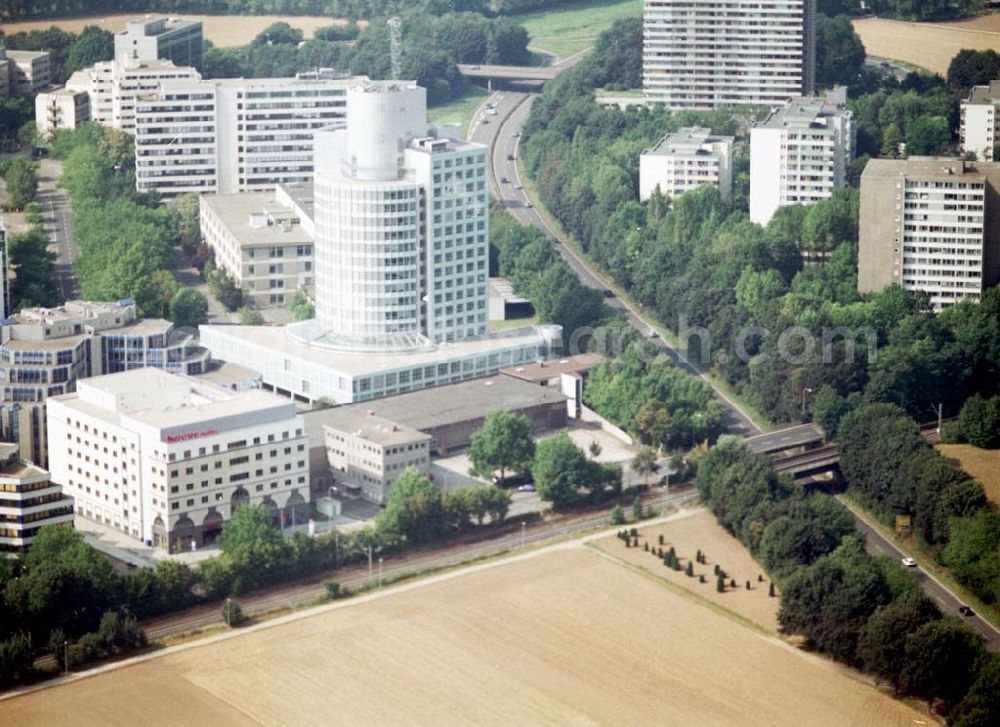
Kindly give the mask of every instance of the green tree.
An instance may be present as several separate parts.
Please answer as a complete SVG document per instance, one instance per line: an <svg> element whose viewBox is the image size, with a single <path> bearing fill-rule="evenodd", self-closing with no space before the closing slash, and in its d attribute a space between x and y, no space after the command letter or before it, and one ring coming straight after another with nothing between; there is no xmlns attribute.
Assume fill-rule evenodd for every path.
<svg viewBox="0 0 1000 727"><path fill-rule="evenodd" d="M114 56L114 34L108 31L93 25L87 25L69 48L66 59L66 72L71 73L86 68L100 61L112 60Z"/></svg>
<svg viewBox="0 0 1000 727"><path fill-rule="evenodd" d="M447 530L447 516L442 491L412 467L404 471L393 483L388 494L385 509L380 512L376 520L376 526L379 534L401 537L413 542L428 542L440 538Z"/></svg>
<svg viewBox="0 0 1000 727"><path fill-rule="evenodd" d="M980 394L975 394L964 403L960 411L958 422L963 440L974 446L982 448L995 448L1000 447L1000 397L985 399Z"/></svg>
<svg viewBox="0 0 1000 727"><path fill-rule="evenodd" d="M990 655L984 659L976 679L964 697L949 714L948 723L953 727L977 727L981 725L992 725L1000 723L1000 657Z"/></svg>
<svg viewBox="0 0 1000 727"><path fill-rule="evenodd" d="M949 707L958 704L969 690L976 678L976 667L983 654L982 639L963 625L951 619L941 619L924 624L908 636L905 646L905 662L901 675L901 687L908 693L924 697L931 704L935 698L942 698Z"/></svg>
<svg viewBox="0 0 1000 727"><path fill-rule="evenodd" d="M922 116L915 119L909 124L906 134L907 155L934 155L944 152L950 144L951 136L948 119L942 116Z"/></svg>
<svg viewBox="0 0 1000 727"><path fill-rule="evenodd" d="M940 610L918 589L911 589L896 598L890 603L877 609L862 629L858 643L858 656L867 671L888 682L898 689L901 685L901 677L907 661L906 644L910 637L922 626L940 618ZM893 563L898 570L898 564Z"/></svg>
<svg viewBox="0 0 1000 727"><path fill-rule="evenodd" d="M277 529L268 511L262 505L245 505L236 509L229 521L224 524L219 540L223 555L244 588L248 588L259 585L277 576L288 557L290 548L282 533Z"/></svg>
<svg viewBox="0 0 1000 727"><path fill-rule="evenodd" d="M49 307L58 303L59 299L56 289L52 269L52 259L48 249L49 241L41 227L35 226L27 232L12 236L8 242L8 254L10 267L14 274L11 289L12 308L16 310L28 307L42 306Z"/></svg>
<svg viewBox="0 0 1000 727"><path fill-rule="evenodd" d="M657 453L653 448L648 446L642 448L634 457L632 461L632 469L643 478L643 484L648 486L648 479L649 475L654 474L660 470L657 460Z"/></svg>
<svg viewBox="0 0 1000 727"><path fill-rule="evenodd" d="M816 82L821 87L852 84L859 78L865 59L865 49L846 14L833 17L818 13L816 23Z"/></svg>
<svg viewBox="0 0 1000 727"><path fill-rule="evenodd" d="M541 440L538 444L532 472L539 497L543 500L551 502L555 509L563 509L576 503L579 498L578 489L588 484L592 475L592 463L581 449L575 445L565 432Z"/></svg>
<svg viewBox="0 0 1000 727"><path fill-rule="evenodd" d="M498 470L502 482L508 472L525 472L531 469L535 450L532 424L524 415L505 411L498 411L487 415L483 425L473 433L470 444L469 455L472 465L472 474L488 479Z"/></svg>
<svg viewBox="0 0 1000 727"><path fill-rule="evenodd" d="M171 320L179 327L195 327L207 321L208 301L202 293L194 289L186 288L176 293L170 301L169 308Z"/></svg>
<svg viewBox="0 0 1000 727"><path fill-rule="evenodd" d="M26 158L18 156L13 158L8 164L4 177L7 190L7 207L14 210L23 210L26 205L34 200L38 187L38 179L35 164Z"/></svg>

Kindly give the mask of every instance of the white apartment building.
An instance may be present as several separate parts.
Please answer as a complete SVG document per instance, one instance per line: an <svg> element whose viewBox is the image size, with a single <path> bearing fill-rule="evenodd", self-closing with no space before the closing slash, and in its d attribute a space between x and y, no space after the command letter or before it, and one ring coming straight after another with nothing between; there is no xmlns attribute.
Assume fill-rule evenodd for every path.
<svg viewBox="0 0 1000 727"><path fill-rule="evenodd" d="M1000 81L993 81L988 85L973 87L968 98L960 103L960 149L966 153L974 153L979 161L994 161L996 157L996 148L999 139L997 106L1000 106Z"/></svg>
<svg viewBox="0 0 1000 727"><path fill-rule="evenodd" d="M4 320L0 330L0 434L4 440L18 442L24 459L43 466L47 464L47 441L45 423L45 405L49 396L75 391L76 381L87 377L150 366L192 375L204 373L210 360L208 352L196 345L191 335L176 331L170 320L137 318L134 301L124 300L113 303L69 301L59 307L24 309Z"/></svg>
<svg viewBox="0 0 1000 727"><path fill-rule="evenodd" d="M313 251L314 235L312 185L277 185L272 191L200 196L200 229L203 240L214 252L216 265L227 272L256 306L261 308L286 304L300 287L312 295L314 258Z"/></svg>
<svg viewBox="0 0 1000 727"><path fill-rule="evenodd" d="M815 0L645 0L643 14L643 87L647 104L662 104L672 109L707 109L736 105L776 105L798 96L812 94L815 83Z"/></svg>
<svg viewBox="0 0 1000 727"><path fill-rule="evenodd" d="M316 318L285 327L201 326L202 342L221 358L261 373L265 384L310 401L323 397L340 404L441 384L487 376L505 367L548 357L559 338L559 327L541 326L488 335L488 232L487 147L454 138L426 121L425 90L410 82L382 81L357 83L347 90L347 125L317 133L314 194Z"/></svg>
<svg viewBox="0 0 1000 727"><path fill-rule="evenodd" d="M52 482L48 472L21 460L16 444L1 442L0 447L0 557L22 555L29 547L40 529L45 526L60 526L73 527L74 511L72 499L64 495L60 486Z"/></svg>
<svg viewBox="0 0 1000 727"><path fill-rule="evenodd" d="M869 162L861 177L859 240L859 292L877 292L894 283L907 290L928 293L933 309L940 310L964 299L978 300L983 290L1000 282L1000 210L996 203L1000 182L1000 164L988 162L976 163L949 158L913 157L903 160L877 159Z"/></svg>
<svg viewBox="0 0 1000 727"><path fill-rule="evenodd" d="M304 517L309 494L307 445L302 419L290 401L258 390L236 392L205 382L148 368L80 381L76 393L51 398L48 413L52 479L74 498L77 513L173 553L212 544L236 508L246 504L263 505L281 522Z"/></svg>
<svg viewBox="0 0 1000 727"><path fill-rule="evenodd" d="M807 205L832 197L834 190L846 187L848 167L856 151L856 126L853 114L846 106L846 87L837 87L824 98L797 98L776 109L764 121L752 127L750 137L750 219L765 226L779 207L796 204Z"/></svg>
<svg viewBox="0 0 1000 727"><path fill-rule="evenodd" d="M432 437L413 428L367 413L362 414L348 408L337 408L331 412L323 427L328 463L337 482L359 489L365 498L376 503L384 503L393 482L407 469L412 467L425 476L430 473L430 456Z"/></svg>
<svg viewBox="0 0 1000 727"><path fill-rule="evenodd" d="M191 80L162 83L155 91L142 95L136 106L136 180L139 191L157 190L166 198L189 192L228 194L271 189L275 184L303 184L312 182L314 132L344 119L347 87L361 81L325 70L289 78Z"/></svg>
<svg viewBox="0 0 1000 727"><path fill-rule="evenodd" d="M672 199L700 186L707 185L719 189L723 199L727 201L731 198L732 178L732 157L733 137L713 135L710 129L699 127L686 127L666 136L655 146L640 154L639 179L640 201L647 201L658 186L662 195Z"/></svg>
<svg viewBox="0 0 1000 727"><path fill-rule="evenodd" d="M90 104L89 95L84 91L67 89L63 86L50 91L38 93L35 99L35 119L38 132L43 136L47 136L58 130L73 130L79 124L90 120Z"/></svg>
<svg viewBox="0 0 1000 727"><path fill-rule="evenodd" d="M0 64L7 64L7 74L8 93L15 95L29 96L51 85L51 58L49 53L45 51L11 50L7 49L0 57Z"/></svg>
<svg viewBox="0 0 1000 727"><path fill-rule="evenodd" d="M123 66L114 61L100 62L86 69L73 73L66 83L66 88L72 91L85 92L89 96L91 121L135 135L136 115L136 96L156 91L163 82L174 80L199 80L201 75L194 68L174 65L170 60L155 60L129 66Z"/></svg>
<svg viewBox="0 0 1000 727"><path fill-rule="evenodd" d="M203 51L203 33L201 21L193 21L171 18L153 18L128 22L125 31L116 34L114 38L114 60L120 67L128 67L153 62L159 59L168 60L177 66L201 67Z"/></svg>

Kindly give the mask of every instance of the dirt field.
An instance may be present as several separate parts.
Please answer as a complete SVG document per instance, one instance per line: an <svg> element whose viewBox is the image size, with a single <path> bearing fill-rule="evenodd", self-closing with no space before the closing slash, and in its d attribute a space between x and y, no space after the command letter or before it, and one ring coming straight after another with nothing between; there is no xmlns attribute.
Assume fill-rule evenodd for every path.
<svg viewBox="0 0 1000 727"><path fill-rule="evenodd" d="M1000 15L991 15L954 23L917 23L871 18L855 20L853 24L869 55L897 60L925 68L938 74L945 75L951 60L962 49L994 49L1000 51Z"/></svg>
<svg viewBox="0 0 1000 727"><path fill-rule="evenodd" d="M203 21L204 37L219 47L233 47L247 44L263 30L274 22L285 21L293 27L303 30L306 38L310 38L317 28L337 24L343 24L347 21L320 16L210 16L185 14L177 17ZM38 20L0 24L0 30L7 34L46 28L54 25L68 32L78 33L88 25L95 25L114 33L123 31L128 21L148 17L143 14L123 14L94 17Z"/></svg>
<svg viewBox="0 0 1000 727"><path fill-rule="evenodd" d="M710 512L704 512L693 517L653 527L639 528L639 548L626 548L623 541L613 537L599 541L598 547L618 558L639 566L653 574L736 613L772 633L777 633L777 614L779 599L768 596L768 581L757 583L757 576L763 572L739 541L717 524ZM694 576L689 578L684 571L676 571L664 565L658 557L642 549L647 541L651 548L659 548L659 534L664 535L664 551L674 547L682 567L686 567L689 560L693 562ZM721 593L717 592L714 571L716 563L737 583L737 588ZM707 564L702 565L693 561L699 549L706 555ZM705 574L706 583L700 583L697 577ZM746 580L751 580L751 590L745 590Z"/></svg>
<svg viewBox="0 0 1000 727"><path fill-rule="evenodd" d="M941 444L936 447L944 456L958 461L962 469L982 484L987 496L992 502L1000 504L1000 450L989 450L981 449L967 445L955 445Z"/></svg>
<svg viewBox="0 0 1000 727"><path fill-rule="evenodd" d="M567 544L499 564L412 584L365 603L357 602L314 616L0 703L5 723L27 726L72 723L76 725L257 724L644 724L773 726L778 725L911 725L927 717L856 680L835 665L770 638L588 547Z"/></svg>

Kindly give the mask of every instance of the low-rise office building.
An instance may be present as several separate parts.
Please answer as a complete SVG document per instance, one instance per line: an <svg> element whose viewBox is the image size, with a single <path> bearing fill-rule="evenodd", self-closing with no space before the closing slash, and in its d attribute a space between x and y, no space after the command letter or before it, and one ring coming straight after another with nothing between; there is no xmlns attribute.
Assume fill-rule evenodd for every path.
<svg viewBox="0 0 1000 727"><path fill-rule="evenodd" d="M647 201L657 187L664 196L672 199L701 186L712 186L718 189L726 202L731 198L733 137L713 135L710 129L699 127L687 127L667 135L655 146L640 154L639 188L641 201Z"/></svg>
<svg viewBox="0 0 1000 727"><path fill-rule="evenodd" d="M203 240L214 252L216 265L229 274L244 293L258 307L284 305L300 287L311 294L313 290L314 237L312 185L278 185L271 191L223 195L201 195L200 200L200 229Z"/></svg>
<svg viewBox="0 0 1000 727"><path fill-rule="evenodd" d="M775 110L762 122L752 127L750 135L750 219L765 226L780 207L799 204L808 205L831 197L834 191L846 187L848 168L856 150L856 128L853 112L847 109L846 87L839 87L830 91L825 98L798 98Z"/></svg>
<svg viewBox="0 0 1000 727"><path fill-rule="evenodd" d="M861 293L877 292L892 284L897 284L909 291L919 291L927 294L933 307L939 310L965 299L978 300L983 290L1000 282L1000 164L992 162L969 162L952 158L912 157L908 159L875 159L868 163L861 177L860 198L858 286Z"/></svg>
<svg viewBox="0 0 1000 727"><path fill-rule="evenodd" d="M177 66L184 66L201 68L203 51L203 33L202 22L163 17L129 21L124 31L116 34L114 38L114 62L123 67L134 66L162 59L170 61Z"/></svg>
<svg viewBox="0 0 1000 727"><path fill-rule="evenodd" d="M0 557L24 554L43 526L59 526L72 527L74 516L73 500L63 493L62 488L51 480L48 472L24 461L20 458L17 444L2 442L0 446Z"/></svg>
<svg viewBox="0 0 1000 727"><path fill-rule="evenodd" d="M411 427L371 414L347 407L331 410L323 427L328 462L336 483L350 489L357 489L370 501L384 503L392 483L407 469L412 467L425 476L430 473L430 448L432 437Z"/></svg>
<svg viewBox="0 0 1000 727"><path fill-rule="evenodd" d="M0 63L6 62L8 69L7 74L10 94L14 95L29 96L51 85L51 55L45 51L11 50L7 49L0 59Z"/></svg>
<svg viewBox="0 0 1000 727"><path fill-rule="evenodd" d="M48 413L52 478L74 498L77 513L172 553L213 543L236 509L246 504L263 505L279 524L308 518L309 476L304 426L291 401L257 390L236 391L151 368L80 380L76 392L50 398Z"/></svg>
<svg viewBox="0 0 1000 727"><path fill-rule="evenodd" d="M59 307L25 309L5 320L0 329L0 433L5 439L19 443L22 457L42 467L47 464L47 441L45 423L45 404L49 396L73 392L78 380L92 376L151 366L178 373L202 374L210 359L208 351L196 345L192 336L175 330L171 322L159 319L137 319L134 301L123 300L113 303L70 301Z"/></svg>
<svg viewBox="0 0 1000 727"><path fill-rule="evenodd" d="M271 190L275 184L312 184L314 133L344 118L347 88L361 81L326 69L289 78L167 81L140 97L136 107L136 183L139 191L155 190L166 198L189 192L229 194L238 192Z"/></svg>
<svg viewBox="0 0 1000 727"><path fill-rule="evenodd" d="M90 120L90 98L88 92L61 87L52 90L38 93L35 99L35 120L38 133L43 136L48 136L56 131L75 129L79 124Z"/></svg>

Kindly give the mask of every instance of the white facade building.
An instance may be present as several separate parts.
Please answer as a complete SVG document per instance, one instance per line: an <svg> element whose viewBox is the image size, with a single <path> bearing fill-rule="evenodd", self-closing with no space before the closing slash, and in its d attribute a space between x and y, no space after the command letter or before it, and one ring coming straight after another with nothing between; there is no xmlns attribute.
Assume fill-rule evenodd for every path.
<svg viewBox="0 0 1000 727"><path fill-rule="evenodd" d="M54 397L49 401L48 421L52 478L74 497L77 513L174 553L212 543L236 508L246 504L262 504L281 522L292 522L294 510L301 520L309 497L308 456L303 422L290 401L258 390L235 392L204 382L148 368L81 381L76 393Z"/></svg>
<svg viewBox="0 0 1000 727"><path fill-rule="evenodd" d="M136 121L136 96L156 91L162 82L174 80L197 80L201 76L193 67L177 66L167 60L154 60L130 66L123 66L114 61L104 61L72 74L65 85L68 90L87 92L90 103L90 116L92 120L105 126L134 134Z"/></svg>
<svg viewBox="0 0 1000 727"><path fill-rule="evenodd" d="M177 66L201 67L203 48L203 34L201 21L192 21L170 18L155 18L127 22L126 30L114 36L115 62L122 67L130 67L152 62L160 59L169 60Z"/></svg>
<svg viewBox="0 0 1000 727"><path fill-rule="evenodd" d="M928 293L933 308L940 310L964 299L978 300L983 290L1000 282L1000 206L996 202L1000 188L1000 163L973 163L951 158L911 157L903 160L879 159L869 161L861 177L859 235L859 292L877 292L892 284L898 284L907 290Z"/></svg>
<svg viewBox="0 0 1000 727"><path fill-rule="evenodd" d="M222 195L200 195L200 228L203 240L214 252L216 265L227 272L256 306L261 308L286 304L301 287L311 296L313 287L314 239L312 185L277 185L273 191Z"/></svg>
<svg viewBox="0 0 1000 727"><path fill-rule="evenodd" d="M812 94L815 82L815 0L645 0L643 16L643 83L645 98L649 104L663 104L672 109L707 109L736 105L776 105L798 96Z"/></svg>
<svg viewBox="0 0 1000 727"><path fill-rule="evenodd" d="M657 187L667 198L675 198L702 185L712 186L720 190L723 200L727 201L731 198L732 176L732 157L733 137L713 135L709 128L687 127L666 136L655 146L640 154L639 181L640 201L647 201Z"/></svg>
<svg viewBox="0 0 1000 727"><path fill-rule="evenodd" d="M61 87L50 91L38 93L35 99L35 119L38 132L43 136L47 136L58 130L73 130L79 124L90 120L90 102L88 92Z"/></svg>
<svg viewBox="0 0 1000 727"><path fill-rule="evenodd" d="M189 80L163 83L139 99L136 109L136 181L139 191L157 190L166 198L189 192L229 194L238 192L270 190L276 184L303 184L312 182L314 132L344 119L347 88L361 80L326 71L316 73L300 74L294 78Z"/></svg>
<svg viewBox="0 0 1000 727"><path fill-rule="evenodd" d="M853 114L846 106L846 88L840 87L829 92L825 98L798 98L773 111L766 119L750 130L750 219L758 224L766 225L779 207L798 204L807 205L831 197L835 189L846 187L848 168L856 150L856 127Z"/></svg>
<svg viewBox="0 0 1000 727"><path fill-rule="evenodd" d="M264 383L307 400L321 398L346 403L492 374L504 367L548 357L561 334L558 327L534 327L488 336L488 228L487 147L460 140L426 123L425 90L409 82L385 81L356 84L347 91L347 121L344 127L317 133L314 193L316 318L286 328L201 326L202 342L222 358L262 373Z"/></svg>
<svg viewBox="0 0 1000 727"><path fill-rule="evenodd" d="M988 85L973 87L968 98L960 103L960 136L961 150L966 153L974 153L978 161L994 161L996 157L996 148L999 139L997 106L1000 106L1000 81L993 81Z"/></svg>
<svg viewBox="0 0 1000 727"><path fill-rule="evenodd" d="M51 56L47 51L7 50L0 57L0 64L7 64L8 92L15 95L29 96L49 86L51 82Z"/></svg>

